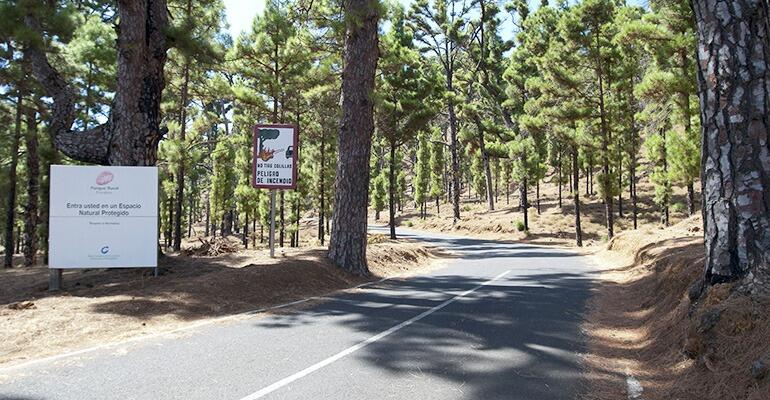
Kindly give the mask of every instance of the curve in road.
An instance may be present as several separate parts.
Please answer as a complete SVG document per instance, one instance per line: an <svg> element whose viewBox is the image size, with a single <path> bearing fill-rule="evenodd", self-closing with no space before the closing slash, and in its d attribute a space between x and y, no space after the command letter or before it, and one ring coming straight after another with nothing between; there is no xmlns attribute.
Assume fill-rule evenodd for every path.
<svg viewBox="0 0 770 400"><path fill-rule="evenodd" d="M445 266L424 275L384 281L326 298L320 303L279 315L234 320L195 328L175 337L160 336L33 365L6 373L0 371L0 399L30 400L107 399L402 399L575 399L581 394L581 355L585 341L579 327L592 283L593 269L584 257L572 252L544 247L404 230L399 234L444 248L456 255Z"/></svg>

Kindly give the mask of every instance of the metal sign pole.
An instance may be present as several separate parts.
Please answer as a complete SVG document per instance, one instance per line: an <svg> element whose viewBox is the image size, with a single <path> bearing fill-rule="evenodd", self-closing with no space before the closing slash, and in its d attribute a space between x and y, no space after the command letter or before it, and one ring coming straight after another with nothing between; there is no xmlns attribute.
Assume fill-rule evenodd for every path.
<svg viewBox="0 0 770 400"><path fill-rule="evenodd" d="M51 268L49 271L49 291L56 291L61 290L62 284L62 269L58 269Z"/></svg>
<svg viewBox="0 0 770 400"><path fill-rule="evenodd" d="M274 257L275 249L275 208L276 190L271 188L270 193L270 225L269 236L270 258Z"/></svg>

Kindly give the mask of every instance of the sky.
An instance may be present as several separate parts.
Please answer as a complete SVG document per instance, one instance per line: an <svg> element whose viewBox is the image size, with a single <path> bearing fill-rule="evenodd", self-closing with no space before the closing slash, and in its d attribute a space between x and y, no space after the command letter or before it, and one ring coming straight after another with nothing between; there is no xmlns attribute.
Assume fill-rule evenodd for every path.
<svg viewBox="0 0 770 400"><path fill-rule="evenodd" d="M254 17L259 13L263 12L265 5L265 0L224 0L224 4L226 9L226 15L229 26L230 24L229 31L231 36L235 38L243 31L248 31L250 28Z"/></svg>
<svg viewBox="0 0 770 400"><path fill-rule="evenodd" d="M228 24L230 25L229 29L230 35L236 39L241 32L249 30L254 17L258 14L263 12L265 5L265 0L224 0ZM504 38L509 38L505 31L512 29L509 21L504 21L501 27L501 33ZM649 0L629 0L630 4L646 6ZM399 0L407 9L413 0ZM539 2L530 0L529 3L533 6Z"/></svg>

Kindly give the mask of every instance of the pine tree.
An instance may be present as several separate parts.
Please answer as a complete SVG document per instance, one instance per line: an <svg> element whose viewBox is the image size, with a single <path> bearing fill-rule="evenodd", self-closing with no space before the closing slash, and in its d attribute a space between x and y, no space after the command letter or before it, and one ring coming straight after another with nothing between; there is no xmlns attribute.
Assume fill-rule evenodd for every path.
<svg viewBox="0 0 770 400"><path fill-rule="evenodd" d="M176 46L171 56L170 64L174 65L176 60L180 70L181 82L179 82L179 99L177 116L179 123L179 131L174 139L178 141L179 161L175 168L175 180L176 186L174 198L175 204L173 215L173 250L179 251L183 233L183 209L185 202L185 173L189 162L187 136L191 78L194 84L206 82L206 73L214 62L220 61L220 52L214 40L219 28L223 24L224 14L222 3L218 0L195 1L189 0L175 0L181 11L174 19L180 21L179 25L171 27L176 32L175 39Z"/></svg>
<svg viewBox="0 0 770 400"><path fill-rule="evenodd" d="M435 199L436 209L438 215L440 212L440 199L444 194L445 182L444 184L445 163L444 150L445 144L443 140L443 136L440 130L436 128L434 128L431 135L430 142L430 173L429 196Z"/></svg>
<svg viewBox="0 0 770 400"><path fill-rule="evenodd" d="M421 131L418 135L418 145L414 177L412 183L414 190L414 198L415 206L419 208L420 218L426 218L426 202L430 195L429 187L431 178L431 150L427 131Z"/></svg>
<svg viewBox="0 0 770 400"><path fill-rule="evenodd" d="M387 142L389 154L388 183L389 227L391 239L396 239L395 222L397 179L397 153L400 147L408 142L413 142L416 134L426 126L434 114L433 99L438 90L438 78L429 64L421 62L418 51L414 47L410 28L406 26L403 9L399 5L392 9L391 30L383 36L381 43L381 57L379 62L380 78L377 82L376 95L376 124L378 132Z"/></svg>
<svg viewBox="0 0 770 400"><path fill-rule="evenodd" d="M426 0L417 0L412 6L409 19L414 33L414 38L419 44L423 52L432 52L437 56L444 73L445 89L444 98L449 120L449 143L451 158L451 194L453 209L453 216L456 223L460 218L460 173L458 133L459 129L457 118L456 109L459 94L455 91L455 74L459 66L457 60L468 39L465 30L472 4L453 0L446 1L436 0L432 5Z"/></svg>
<svg viewBox="0 0 770 400"><path fill-rule="evenodd" d="M331 239L329 250L329 257L336 265L356 275L367 276L369 272L366 259L367 229L367 189L369 185L369 166L371 139L374 129L373 108L373 94L378 56L378 38L379 4L372 0L345 0L343 3L345 12L346 34L344 64L342 75L342 115L340 123L337 173L335 183L335 197Z"/></svg>
<svg viewBox="0 0 770 400"><path fill-rule="evenodd" d="M613 212L614 196L617 190L615 183L613 164L616 143L613 138L613 117L609 106L611 85L614 78L610 69L611 60L617 57L616 49L612 41L616 27L613 23L616 12L614 2L610 0L585 0L562 14L559 31L564 40L561 51L579 56L579 64L586 67L572 75L583 82L575 87L592 103L596 116L591 118L596 126L588 131L597 136L598 145L596 149L600 159L602 171L599 177L599 192L604 202L607 236L610 240L614 235L614 217Z"/></svg>
<svg viewBox="0 0 770 400"><path fill-rule="evenodd" d="M24 58L30 62L32 74L47 96L52 98L49 125L57 148L74 159L86 162L116 165L155 165L157 146L164 133L160 126L160 100L164 85L163 69L166 59L166 51L171 43L166 37L170 33L166 0L148 0L146 7L131 7L128 3L118 2L116 12L120 15L117 42L117 82L114 99L110 108L110 122L80 131L72 131L72 127L77 115L75 92L62 73L49 62L48 53L56 47L47 44L70 36L72 29L69 16L71 9L54 2L41 3L35 8L25 10L27 15L21 16L22 8L16 8L16 21L23 21L24 32L16 36L24 38Z"/></svg>
<svg viewBox="0 0 770 400"><path fill-rule="evenodd" d="M770 4L766 1L735 1L733 7L725 7L721 4L695 0L693 4L698 31L697 71L700 102L703 106L702 114L703 148L703 201L706 253L705 279L713 283L737 279L744 276L749 290L755 292L762 290L767 293L769 279L766 267L770 261L770 223L766 200L770 195L767 135L770 130L770 103L766 100L770 94L770 69L767 64L767 56L770 52L769 32ZM718 71L713 69L715 65L721 66ZM743 105L736 109L735 104Z"/></svg>
<svg viewBox="0 0 770 400"><path fill-rule="evenodd" d="M225 225L226 213L233 209L234 201L234 193L236 185L236 174L232 167L235 161L235 153L233 145L228 138L222 138L217 144L212 156L213 166L211 180L210 197L209 197L211 212L211 223L215 226L221 226L225 229L221 229L223 236L231 232Z"/></svg>

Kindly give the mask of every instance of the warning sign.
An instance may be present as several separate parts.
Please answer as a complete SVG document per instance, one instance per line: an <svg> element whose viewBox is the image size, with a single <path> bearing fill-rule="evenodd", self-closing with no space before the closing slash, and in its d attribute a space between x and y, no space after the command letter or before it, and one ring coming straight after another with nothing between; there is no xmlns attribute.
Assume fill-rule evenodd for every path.
<svg viewBox="0 0 770 400"><path fill-rule="evenodd" d="M252 183L255 188L284 189L296 189L298 136L296 128L292 125L258 125L254 127L253 148L253 172Z"/></svg>

